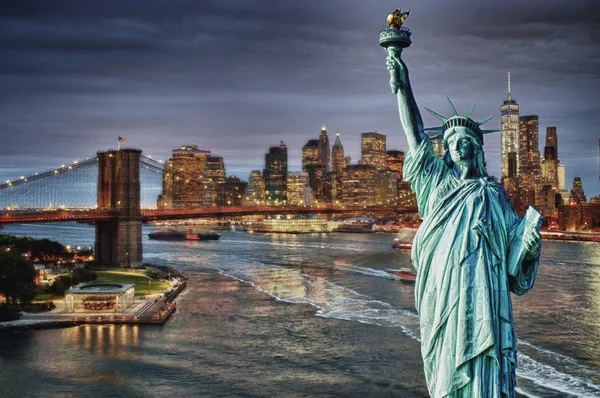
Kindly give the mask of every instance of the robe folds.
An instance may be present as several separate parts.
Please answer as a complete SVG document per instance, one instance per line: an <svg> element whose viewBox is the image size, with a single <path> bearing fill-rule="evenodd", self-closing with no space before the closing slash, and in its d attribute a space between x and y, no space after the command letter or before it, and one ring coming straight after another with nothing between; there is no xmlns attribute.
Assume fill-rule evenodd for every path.
<svg viewBox="0 0 600 398"><path fill-rule="evenodd" d="M420 215L423 221L414 239L412 253L412 262L417 272L415 291L415 305L420 317L421 347L427 384L431 397L515 397L517 350L510 291L520 296L533 287L539 259L525 260L520 264L509 264L509 251L522 249L522 238L516 228L522 219L515 212L503 187L488 177L462 180L456 177L449 165L435 154L429 138L425 138L414 152L408 154L404 167L404 178L411 183L416 194Z"/></svg>

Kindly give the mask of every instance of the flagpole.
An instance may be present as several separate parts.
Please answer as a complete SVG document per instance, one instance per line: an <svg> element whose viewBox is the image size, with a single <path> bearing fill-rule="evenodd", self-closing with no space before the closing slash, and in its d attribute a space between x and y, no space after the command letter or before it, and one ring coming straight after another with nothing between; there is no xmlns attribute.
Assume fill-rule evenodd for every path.
<svg viewBox="0 0 600 398"><path fill-rule="evenodd" d="M121 142L119 138L118 141L117 150L120 150L120 144Z"/></svg>

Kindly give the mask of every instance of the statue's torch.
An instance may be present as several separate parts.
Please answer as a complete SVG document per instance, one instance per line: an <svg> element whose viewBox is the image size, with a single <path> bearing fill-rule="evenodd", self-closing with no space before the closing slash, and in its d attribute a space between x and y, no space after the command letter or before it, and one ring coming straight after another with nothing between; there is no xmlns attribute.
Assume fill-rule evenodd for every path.
<svg viewBox="0 0 600 398"><path fill-rule="evenodd" d="M400 9L396 9L394 12L388 15L387 20L389 27L382 29L379 33L379 43L393 59L399 58L403 49L411 45L411 33L409 29L401 25L409 14L410 10L402 13ZM399 86L399 82L397 70L395 68L390 70L390 83L393 93L397 93Z"/></svg>

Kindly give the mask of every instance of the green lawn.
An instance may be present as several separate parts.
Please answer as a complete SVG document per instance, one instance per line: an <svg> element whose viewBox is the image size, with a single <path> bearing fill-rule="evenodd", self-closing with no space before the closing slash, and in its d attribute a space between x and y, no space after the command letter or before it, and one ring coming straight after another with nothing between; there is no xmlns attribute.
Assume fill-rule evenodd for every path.
<svg viewBox="0 0 600 398"><path fill-rule="evenodd" d="M99 278L92 283L117 283L121 284L126 283L133 283L135 286L135 295L139 296L163 292L169 288L169 283L162 280L153 280L147 277L145 271L135 272L111 271L95 271L98 277ZM149 286L148 280L150 283L150 291L148 290Z"/></svg>

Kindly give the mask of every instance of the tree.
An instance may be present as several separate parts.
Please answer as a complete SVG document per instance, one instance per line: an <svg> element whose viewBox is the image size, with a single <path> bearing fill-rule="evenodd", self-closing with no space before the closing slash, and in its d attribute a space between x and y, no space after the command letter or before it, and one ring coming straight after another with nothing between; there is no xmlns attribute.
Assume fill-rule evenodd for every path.
<svg viewBox="0 0 600 398"><path fill-rule="evenodd" d="M4 251L0 253L0 293L5 296L8 304L16 304L19 300L21 304L30 303L35 295L35 286L34 282L35 274L35 270L32 264L26 260L20 255L16 253Z"/></svg>

